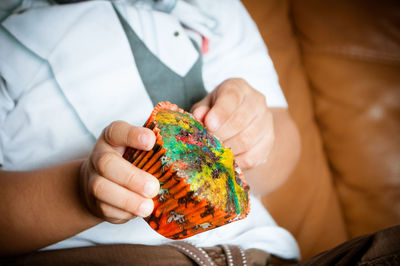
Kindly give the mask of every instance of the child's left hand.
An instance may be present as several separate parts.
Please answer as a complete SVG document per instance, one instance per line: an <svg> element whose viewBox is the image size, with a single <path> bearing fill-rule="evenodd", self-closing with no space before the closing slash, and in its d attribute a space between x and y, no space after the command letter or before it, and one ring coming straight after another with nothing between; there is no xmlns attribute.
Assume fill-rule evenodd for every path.
<svg viewBox="0 0 400 266"><path fill-rule="evenodd" d="M225 146L231 148L241 169L245 170L253 168L265 162L273 146L274 140L274 131L272 114L266 104L265 96L251 87L244 79L234 78L225 81L218 86L215 90L193 106L191 111L196 118L204 123L208 130L216 135L223 142Z"/></svg>

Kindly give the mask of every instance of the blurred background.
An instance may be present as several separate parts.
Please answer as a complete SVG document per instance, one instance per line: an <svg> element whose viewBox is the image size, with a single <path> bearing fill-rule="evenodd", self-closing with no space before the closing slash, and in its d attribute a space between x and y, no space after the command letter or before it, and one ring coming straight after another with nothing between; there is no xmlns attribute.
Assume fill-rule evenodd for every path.
<svg viewBox="0 0 400 266"><path fill-rule="evenodd" d="M298 241L302 251L303 259L330 248L350 238L380 230L400 223L400 2L396 0L328 0L324 1L312 0L295 1L279 0L243 0L244 4L257 24L276 67L282 88L288 101L291 114L298 126L302 137L302 155L296 170L283 187L262 200L278 223L292 232Z"/></svg>

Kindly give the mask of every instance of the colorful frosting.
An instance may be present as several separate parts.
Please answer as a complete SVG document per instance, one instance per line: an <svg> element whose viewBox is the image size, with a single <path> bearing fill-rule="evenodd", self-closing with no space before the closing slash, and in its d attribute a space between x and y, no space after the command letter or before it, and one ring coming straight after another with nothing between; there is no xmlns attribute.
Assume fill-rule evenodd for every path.
<svg viewBox="0 0 400 266"><path fill-rule="evenodd" d="M163 138L163 147L167 152L161 159L163 165L170 167L177 172L180 177L185 178L190 185L190 189L195 192L194 195L202 199L208 199L213 206L217 206L229 212L235 212L239 214L244 212L244 205L247 205L247 187L243 188L244 183L239 176L238 168L234 168L233 154L231 150L223 147L220 141L214 136L207 132L204 126L187 113L181 113L176 111L161 109L156 116L155 124L160 129L160 133Z"/></svg>

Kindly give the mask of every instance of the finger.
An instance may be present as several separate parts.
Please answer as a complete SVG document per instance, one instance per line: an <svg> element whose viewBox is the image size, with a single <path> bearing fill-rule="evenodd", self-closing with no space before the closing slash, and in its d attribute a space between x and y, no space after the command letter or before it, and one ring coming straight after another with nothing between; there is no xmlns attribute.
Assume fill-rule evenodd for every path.
<svg viewBox="0 0 400 266"><path fill-rule="evenodd" d="M267 124L261 116L256 116L247 127L234 136L225 141L224 142L224 146L231 149L235 156L242 153L246 152L252 149L256 145L260 143L261 139L265 137L266 134L268 134L268 128L273 131L273 128Z"/></svg>
<svg viewBox="0 0 400 266"><path fill-rule="evenodd" d="M255 146L250 150L235 157L235 160L239 166L242 170L247 170L256 167L261 164L265 163L272 148L274 142L273 138L274 138L273 134L272 134L262 140L262 142Z"/></svg>
<svg viewBox="0 0 400 266"><path fill-rule="evenodd" d="M108 204L104 202L99 201L98 204L98 208L105 218L106 221L117 224L124 223L134 218L136 216L135 215L117 208Z"/></svg>
<svg viewBox="0 0 400 266"><path fill-rule="evenodd" d="M203 122L205 116L210 109L212 95L210 94L207 95L207 96L203 98L203 99L192 106L191 111L194 117L198 120L202 122Z"/></svg>
<svg viewBox="0 0 400 266"><path fill-rule="evenodd" d="M210 110L207 114L204 121L206 126L210 131L214 133L218 131L221 126L226 122L235 111L242 102L244 96L242 92L234 87L230 86L230 83L225 82L219 86L216 90L215 96L215 100Z"/></svg>
<svg viewBox="0 0 400 266"><path fill-rule="evenodd" d="M139 194L145 197L151 198L155 197L158 193L160 188L159 181L152 175L136 167L121 157L121 155L114 152L107 152L99 155L95 154L94 153L93 160L95 160L96 171L102 176L108 179L113 182L125 187L130 190Z"/></svg>
<svg viewBox="0 0 400 266"><path fill-rule="evenodd" d="M193 116L199 121L204 122L204 119L207 113L209 112L210 108L211 107L203 105L198 107L193 111Z"/></svg>
<svg viewBox="0 0 400 266"><path fill-rule="evenodd" d="M112 123L103 131L104 139L109 145L114 146L127 146L142 150L150 150L154 146L155 142L155 136L151 129L133 126L128 123L121 121L117 121Z"/></svg>
<svg viewBox="0 0 400 266"><path fill-rule="evenodd" d="M112 206L122 210L138 216L145 217L151 214L153 210L154 206L153 200L145 198L103 177L98 176L92 180L91 191L95 198Z"/></svg>
<svg viewBox="0 0 400 266"><path fill-rule="evenodd" d="M241 104L223 125L214 133L224 142L238 134L242 131L248 128L257 116L261 111L257 109L261 109L260 107L252 106L255 104L249 99L245 99L243 104Z"/></svg>

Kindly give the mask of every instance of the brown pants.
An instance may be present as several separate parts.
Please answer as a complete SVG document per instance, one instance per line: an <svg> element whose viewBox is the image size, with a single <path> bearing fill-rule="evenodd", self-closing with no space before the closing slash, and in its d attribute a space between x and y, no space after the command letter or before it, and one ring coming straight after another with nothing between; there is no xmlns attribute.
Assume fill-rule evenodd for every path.
<svg viewBox="0 0 400 266"><path fill-rule="evenodd" d="M400 265L400 225L376 232L376 233L359 237L346 242L336 247L335 248L319 254L299 264L300 266L313 265L361 265L365 266L370 265Z"/></svg>
<svg viewBox="0 0 400 266"><path fill-rule="evenodd" d="M198 265L192 259L179 249L173 246L152 246L122 244L118 245L106 245L39 252L24 255L0 260L0 265L173 265L177 266L184 265ZM396 226L376 233L359 237L346 242L335 248L315 256L308 260L298 263L298 265L400 265L400 226ZM247 259L243 265L295 265L297 263L281 260L268 254L254 250L247 250L245 253ZM226 254L226 250L222 247L217 247L204 249L204 250L217 265L228 265L228 260Z"/></svg>

